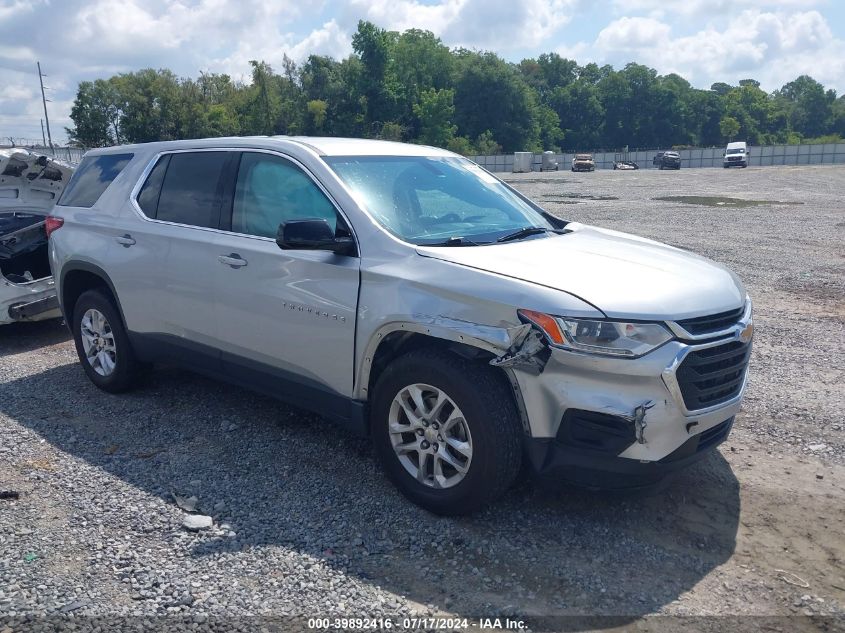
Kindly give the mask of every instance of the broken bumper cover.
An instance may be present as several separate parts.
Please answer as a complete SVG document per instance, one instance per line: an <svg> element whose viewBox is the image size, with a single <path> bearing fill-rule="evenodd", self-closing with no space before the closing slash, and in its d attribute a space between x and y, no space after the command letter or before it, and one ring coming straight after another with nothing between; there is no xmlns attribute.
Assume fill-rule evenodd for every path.
<svg viewBox="0 0 845 633"><path fill-rule="evenodd" d="M569 446L555 439L541 438L525 438L525 453L532 471L542 479L564 481L587 487L612 490L634 489L653 486L663 480L667 475L687 467L705 457L717 446L728 438L735 418L731 417L702 433L691 436L679 448L658 461L645 461L622 458L599 451Z"/></svg>
<svg viewBox="0 0 845 633"><path fill-rule="evenodd" d="M741 367L741 380L730 398L712 406L695 410L688 409L678 382L677 370L691 353L736 344L733 338L723 338L714 342L690 343L674 340L638 359L623 359L585 355L554 348L541 373L532 375L525 371L514 371L530 427L530 437L526 438L526 453L533 470L583 484L610 487L646 485L700 458L727 437L740 406L747 378L747 363Z"/></svg>
<svg viewBox="0 0 845 633"><path fill-rule="evenodd" d="M61 317L59 307L53 279L49 278L20 284L11 283L0 275L0 325L20 321L34 321Z"/></svg>

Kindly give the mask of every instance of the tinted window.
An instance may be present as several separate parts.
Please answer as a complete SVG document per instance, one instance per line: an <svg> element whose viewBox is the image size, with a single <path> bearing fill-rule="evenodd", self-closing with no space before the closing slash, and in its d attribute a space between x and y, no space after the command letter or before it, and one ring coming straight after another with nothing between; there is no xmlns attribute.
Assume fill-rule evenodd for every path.
<svg viewBox="0 0 845 633"><path fill-rule="evenodd" d="M60 199L59 204L65 206L90 207L94 205L105 190L120 173L134 156L130 153L125 154L109 154L84 158L68 184Z"/></svg>
<svg viewBox="0 0 845 633"><path fill-rule="evenodd" d="M287 220L309 218L321 218L327 220L332 229L336 231L337 217L335 208L318 186L301 169L284 159L269 154L253 153L244 153L241 159L235 191L232 215L232 232L274 238L277 234L279 225Z"/></svg>
<svg viewBox="0 0 845 633"><path fill-rule="evenodd" d="M146 216L150 218L155 218L156 216L160 193L165 174L170 161L171 155L165 155L158 161L148 177L137 197L137 202Z"/></svg>
<svg viewBox="0 0 845 633"><path fill-rule="evenodd" d="M219 205L218 185L228 154L224 152L191 152L173 154L167 167L158 203L156 218L160 220L195 226L217 228L219 223Z"/></svg>

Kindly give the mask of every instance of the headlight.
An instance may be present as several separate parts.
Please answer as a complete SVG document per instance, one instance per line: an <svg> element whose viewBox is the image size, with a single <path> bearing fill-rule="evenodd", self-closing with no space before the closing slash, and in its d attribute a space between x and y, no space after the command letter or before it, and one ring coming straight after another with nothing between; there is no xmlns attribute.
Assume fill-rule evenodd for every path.
<svg viewBox="0 0 845 633"><path fill-rule="evenodd" d="M659 347L673 338L669 331L662 325L655 323L641 323L572 319L552 316L531 310L519 310L519 314L542 330L553 344L571 350L586 353L610 356L632 358L641 356Z"/></svg>

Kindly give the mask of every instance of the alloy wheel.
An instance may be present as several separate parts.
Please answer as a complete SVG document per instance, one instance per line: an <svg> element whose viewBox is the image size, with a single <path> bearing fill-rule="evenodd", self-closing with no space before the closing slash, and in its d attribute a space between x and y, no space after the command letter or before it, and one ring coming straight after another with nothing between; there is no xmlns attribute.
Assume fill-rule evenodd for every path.
<svg viewBox="0 0 845 633"><path fill-rule="evenodd" d="M402 388L393 399L389 412L389 431L392 446L400 462L407 472L419 482L431 488L449 488L461 482L469 471L473 452L472 438L469 427L459 407L443 390L429 385L416 383Z"/></svg>
<svg viewBox="0 0 845 633"><path fill-rule="evenodd" d="M84 313L80 325L81 340L86 359L96 373L104 377L108 377L115 371L117 355L114 334L110 325L104 314L95 308L91 308Z"/></svg>

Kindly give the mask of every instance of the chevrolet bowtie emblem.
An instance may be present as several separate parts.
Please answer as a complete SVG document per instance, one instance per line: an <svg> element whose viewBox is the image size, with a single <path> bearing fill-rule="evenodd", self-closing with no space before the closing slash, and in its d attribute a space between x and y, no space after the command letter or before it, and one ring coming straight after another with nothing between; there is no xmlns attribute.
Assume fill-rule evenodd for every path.
<svg viewBox="0 0 845 633"><path fill-rule="evenodd" d="M752 339L753 333L753 323L749 323L741 332L739 336L740 341L744 343L748 343Z"/></svg>

